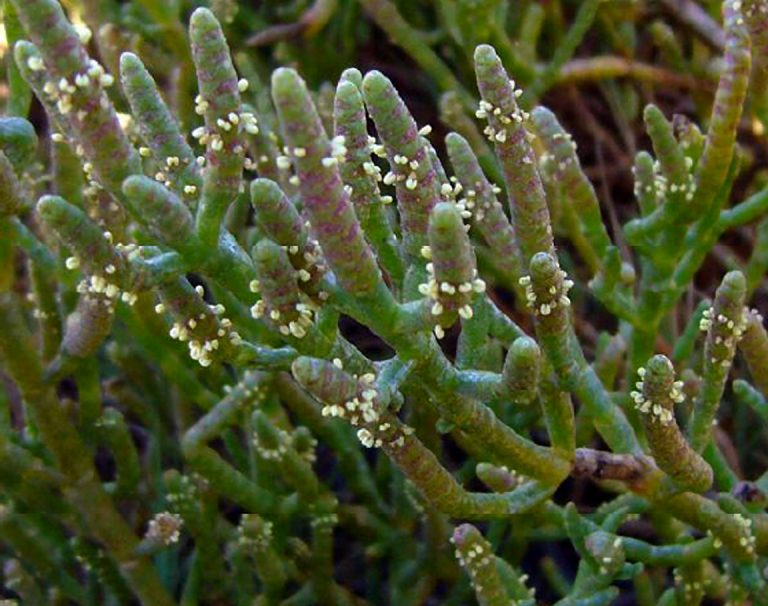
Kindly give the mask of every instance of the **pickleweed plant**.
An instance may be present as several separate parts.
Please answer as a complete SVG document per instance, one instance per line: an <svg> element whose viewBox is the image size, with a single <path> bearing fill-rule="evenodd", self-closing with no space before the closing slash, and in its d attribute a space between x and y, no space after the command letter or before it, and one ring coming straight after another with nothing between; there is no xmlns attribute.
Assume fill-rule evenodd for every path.
<svg viewBox="0 0 768 606"><path fill-rule="evenodd" d="M723 237L768 216L768 187L735 188L749 159L737 142L740 123L764 110L765 3L730 0L723 2L722 59L710 117L701 128L649 104L641 114L650 146L634 157L634 215L623 224L608 220L571 136L539 99L556 81L595 17L599 2L585 1L550 64L524 74L525 91L512 80L495 48L469 35L478 93L468 91L409 31L396 9L386 30L465 104L477 96L475 119L445 106L473 137L451 132L442 140L416 121L390 79L379 71L344 70L334 91L315 93L290 66L275 69L268 84L247 79L211 9L192 11L187 32L166 26L182 68L172 96L136 52L121 53L112 72L89 53L90 29L72 25L57 0L13 0L5 4L18 78L11 88L13 108L26 107L21 95L33 93L46 118L0 117L0 540L6 596L26 604L317 604L596 605L613 603L621 593L637 604L768 603L768 474L745 475L718 425L719 411L739 407L768 422L768 333L753 300L768 267L763 228L747 265L724 273L710 301L693 284ZM571 568L549 555L535 565L548 544L578 555ZM451 25L464 23L470 2L456 2ZM595 499L571 499L568 486L587 486ZM362 2L379 21L389 2Z"/></svg>

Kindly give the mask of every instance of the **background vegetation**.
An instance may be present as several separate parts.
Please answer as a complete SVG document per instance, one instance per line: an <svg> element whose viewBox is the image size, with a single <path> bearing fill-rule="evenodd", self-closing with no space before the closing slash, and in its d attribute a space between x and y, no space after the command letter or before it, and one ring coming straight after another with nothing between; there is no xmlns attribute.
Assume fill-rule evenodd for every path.
<svg viewBox="0 0 768 606"><path fill-rule="evenodd" d="M767 448L768 339L762 315L767 306L768 198L765 146L768 117L768 4L762 0L541 0L341 0L240 2L4 0L5 76L0 88L0 536L3 604L490 604L768 604Z"/></svg>

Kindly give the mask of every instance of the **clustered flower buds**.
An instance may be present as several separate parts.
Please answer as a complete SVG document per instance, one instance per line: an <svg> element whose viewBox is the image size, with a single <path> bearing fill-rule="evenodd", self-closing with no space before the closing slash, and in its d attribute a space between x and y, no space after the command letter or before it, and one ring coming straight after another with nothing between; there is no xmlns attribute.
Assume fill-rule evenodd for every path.
<svg viewBox="0 0 768 606"><path fill-rule="evenodd" d="M161 512L152 517L149 523L145 538L157 541L164 545L171 545L177 543L180 537L180 531L183 524L182 518L177 514L166 512Z"/></svg>
<svg viewBox="0 0 768 606"><path fill-rule="evenodd" d="M629 393L635 404L635 408L641 413L650 415L653 420L663 425L668 425L673 421L674 417L673 410L666 408L664 404L659 402L655 403L649 398L653 392L649 389L647 394L644 380L646 375L646 369L642 367L636 372L641 379L635 383L636 389ZM677 404L681 403L685 400L685 396L682 391L683 385L683 381L675 381L666 395L668 399Z"/></svg>

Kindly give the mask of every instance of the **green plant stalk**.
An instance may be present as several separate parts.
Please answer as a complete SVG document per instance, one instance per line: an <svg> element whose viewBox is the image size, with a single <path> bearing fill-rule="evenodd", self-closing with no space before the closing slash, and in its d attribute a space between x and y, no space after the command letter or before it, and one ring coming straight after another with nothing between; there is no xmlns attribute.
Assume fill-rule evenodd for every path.
<svg viewBox="0 0 768 606"><path fill-rule="evenodd" d="M191 15L189 37L200 91L198 107L204 117L207 139L202 191L196 222L196 231L203 244L209 247L215 247L219 244L221 224L227 209L240 191L243 166L244 149L239 130L246 124L241 111L240 96L237 77L221 27L210 10L200 8Z"/></svg>
<svg viewBox="0 0 768 606"><path fill-rule="evenodd" d="M343 75L337 88L334 109L334 133L336 137L343 137L347 151L347 156L340 166L343 181L351 187L350 197L363 230L372 247L381 265L395 284L401 284L405 275L405 269L398 242L391 229L377 181L375 170L372 165L363 97L359 89L362 84L362 75L358 74L348 75L347 80Z"/></svg>
<svg viewBox="0 0 768 606"><path fill-rule="evenodd" d="M503 606L510 603L510 598L497 570L495 558L492 554L492 547L476 528L468 524L464 524L455 528L451 541L456 549L456 555L460 563L465 569L470 577L470 581L475 591L480 606Z"/></svg>
<svg viewBox="0 0 768 606"><path fill-rule="evenodd" d="M643 413L642 417L648 442L657 465L675 481L681 488L697 492L704 492L710 488L713 478L712 470L709 466L686 441L676 422L674 415L674 404L682 398L682 386L674 382L674 370L670 361L665 356L657 355L646 364L642 378L642 391L633 392L637 408Z"/></svg>
<svg viewBox="0 0 768 606"><path fill-rule="evenodd" d="M344 190L338 166L338 160L334 161L331 146L303 82L292 69L278 69L272 77L273 98L283 127L283 133L287 143L293 150L300 190L311 222L318 231L318 238L330 267L345 290L356 294L369 293L383 282L371 250L363 236L348 195ZM304 150L296 157L296 148Z"/></svg>
<svg viewBox="0 0 768 606"><path fill-rule="evenodd" d="M485 176L477 158L467 140L456 133L450 133L446 138L447 151L458 180L464 191L464 206L471 214L471 220L498 260L498 266L503 272L507 286L521 294L519 280L523 274L518 239L497 198L493 186Z"/></svg>
<svg viewBox="0 0 768 606"><path fill-rule="evenodd" d="M768 379L762 371L768 361L768 333L763 324L763 319L761 315L753 310L746 313L746 329L740 342L739 347L746 360L754 384L764 395L768 394Z"/></svg>
<svg viewBox="0 0 768 606"><path fill-rule="evenodd" d="M704 448L711 434L711 427L723 392L739 339L743 336L746 326L744 303L746 284L743 274L739 272L731 272L726 275L717 291L711 313L706 315L707 338L705 343L701 389L695 402L689 429L689 435L692 447L699 452Z"/></svg>
<svg viewBox="0 0 768 606"><path fill-rule="evenodd" d="M552 233L544 191L537 168L536 158L528 140L528 132L524 125L526 114L518 107L514 87L495 52L490 46L482 45L474 52L478 86L483 100L488 105L480 108L480 115L487 118L489 122L488 136L494 144L503 172L509 198L508 202L518 238L524 269L535 253L552 253L554 249Z"/></svg>
<svg viewBox="0 0 768 606"><path fill-rule="evenodd" d="M6 111L8 116L27 117L32 97L32 91L21 75L14 61L10 60L7 64L6 72L10 90ZM5 0L3 4L5 30L8 46L11 50L17 41L23 38L23 29L13 6L9 0Z"/></svg>
<svg viewBox="0 0 768 606"><path fill-rule="evenodd" d="M426 244L427 225L431 211L442 198L440 176L430 157L428 143L422 139L415 121L389 79L379 72L367 73L362 83L362 91L368 112L375 123L390 166L390 171L384 178L384 184L392 182L395 187L404 248L412 261L418 258L422 246Z"/></svg>
<svg viewBox="0 0 768 606"><path fill-rule="evenodd" d="M194 152L187 143L169 109L161 97L154 80L136 55L125 52L120 58L120 75L122 85L143 138L160 167L160 172L166 173L166 180L170 183L177 194L196 200L202 188L202 180Z"/></svg>
<svg viewBox="0 0 768 606"><path fill-rule="evenodd" d="M543 107L538 107L531 112L531 120L535 131L546 147L548 161L554 164L554 176L557 180L558 186L564 194L563 201L564 206L572 207L577 219L577 224L586 244L580 251L594 274L598 271L611 241L607 233L601 216L599 203L593 187L582 171L576 152L576 147L569 134L565 132L552 112Z"/></svg>
<svg viewBox="0 0 768 606"><path fill-rule="evenodd" d="M115 111L104 90L111 82L110 78L98 64L91 63L75 31L66 19L59 3L54 0L35 0L31 2L19 2L14 0L13 4L26 32L39 49L49 81L53 85L59 110L66 118L70 128L84 149L84 155L92 163L94 176L111 192L119 192L122 181L129 175L140 172L139 157L128 141L120 126ZM88 84L82 87L75 84L76 76L88 79ZM17 61L25 59L17 52ZM66 85L62 89L62 78ZM30 59L25 60L28 68Z"/></svg>

